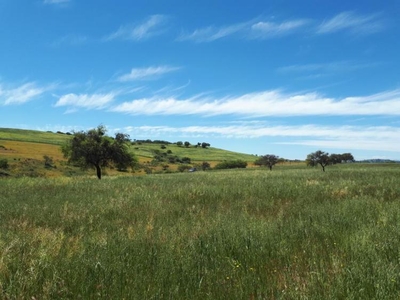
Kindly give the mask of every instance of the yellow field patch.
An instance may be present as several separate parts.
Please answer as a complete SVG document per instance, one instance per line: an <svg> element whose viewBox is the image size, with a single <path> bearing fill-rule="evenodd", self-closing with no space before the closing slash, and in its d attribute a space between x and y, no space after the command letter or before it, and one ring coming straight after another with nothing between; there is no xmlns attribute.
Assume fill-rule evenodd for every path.
<svg viewBox="0 0 400 300"><path fill-rule="evenodd" d="M2 140L0 143L1 147L0 148L0 157L13 158L28 158L33 159L42 160L45 155L53 158L53 160L64 160L61 150L60 146L48 144L27 142L13 141Z"/></svg>

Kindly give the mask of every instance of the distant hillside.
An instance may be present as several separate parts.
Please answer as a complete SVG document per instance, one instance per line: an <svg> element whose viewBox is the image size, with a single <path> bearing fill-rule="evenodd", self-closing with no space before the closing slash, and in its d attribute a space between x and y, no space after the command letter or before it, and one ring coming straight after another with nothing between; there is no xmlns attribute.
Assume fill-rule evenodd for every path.
<svg viewBox="0 0 400 300"><path fill-rule="evenodd" d="M78 168L67 165L66 161L61 152L60 146L73 136L69 133L57 132L59 133L5 128L0 128L0 159L6 159L10 165L9 169L10 175L21 176L66 176L83 173ZM141 170L136 171L139 173L147 172L176 171L183 161L189 160L191 165L200 164L204 161L208 161L212 167L219 162L226 160L244 160L251 164L256 160L256 156L229 151L212 147L203 148L200 146L190 145L189 147L179 146L175 143L147 140L146 142L142 141L132 141L130 145L130 150L138 159L141 165ZM117 173L117 170L109 169L108 174L112 174ZM51 162L49 168L49 158ZM157 156L159 160L155 159Z"/></svg>
<svg viewBox="0 0 400 300"><path fill-rule="evenodd" d="M0 128L0 140L18 141L27 142L42 143L46 144L59 145L63 144L69 137L69 135L62 133L45 132L32 130L15 129L5 128Z"/></svg>
<svg viewBox="0 0 400 300"><path fill-rule="evenodd" d="M192 145L190 147L178 146L174 143L164 144L165 143L142 142L132 142L131 147L131 151L137 156L145 159L153 157L156 150L163 152L170 150L174 155L185 157L189 157L193 160L198 161L205 160L216 161L241 159L247 161L252 162L256 159L255 155L244 154L216 148L212 147L203 148ZM17 141L23 142L40 143L54 145L62 145L65 141L71 137L71 133L60 133L46 132L31 130L14 129L6 128L0 128L0 140Z"/></svg>

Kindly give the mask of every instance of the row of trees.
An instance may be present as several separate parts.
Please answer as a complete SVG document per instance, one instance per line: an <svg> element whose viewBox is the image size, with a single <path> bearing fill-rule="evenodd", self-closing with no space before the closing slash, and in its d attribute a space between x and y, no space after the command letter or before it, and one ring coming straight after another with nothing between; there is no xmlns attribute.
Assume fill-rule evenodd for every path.
<svg viewBox="0 0 400 300"><path fill-rule="evenodd" d="M307 155L306 162L308 166L315 166L319 165L321 166L323 171L325 171L325 167L328 165L342 163L354 162L355 161L353 156L351 153L335 154L329 154L329 153L318 150L318 151L311 153Z"/></svg>
<svg viewBox="0 0 400 300"><path fill-rule="evenodd" d="M325 166L333 164L355 162L353 155L351 153L335 154L331 154L318 150L318 151L311 153L307 155L306 162L308 166L315 166L320 165L325 172ZM255 165L268 167L271 171L274 165L285 160L275 155L271 154L267 154L260 157L254 162Z"/></svg>
<svg viewBox="0 0 400 300"><path fill-rule="evenodd" d="M189 148L191 145L191 143L187 141L183 142L181 141L179 141L175 144L180 147L185 146L183 147ZM200 147L205 148L210 147L210 143L203 142L201 143L199 142L195 145L194 146L195 148Z"/></svg>

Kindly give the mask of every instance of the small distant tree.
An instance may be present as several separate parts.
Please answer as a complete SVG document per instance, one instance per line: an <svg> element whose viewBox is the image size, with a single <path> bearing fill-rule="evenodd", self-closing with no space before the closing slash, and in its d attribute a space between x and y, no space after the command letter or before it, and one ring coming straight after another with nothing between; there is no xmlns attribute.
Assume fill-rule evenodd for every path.
<svg viewBox="0 0 400 300"><path fill-rule="evenodd" d="M204 172L205 171L209 169L211 169L211 167L210 163L209 163L205 161L203 163L202 161L201 168Z"/></svg>
<svg viewBox="0 0 400 300"><path fill-rule="evenodd" d="M53 166L53 161L52 157L50 157L46 155L43 156L44 159L44 163L46 168L52 168Z"/></svg>
<svg viewBox="0 0 400 300"><path fill-rule="evenodd" d="M190 147L191 143L190 145L190 142L186 141L185 140L184 145L186 148Z"/></svg>
<svg viewBox="0 0 400 300"><path fill-rule="evenodd" d="M329 153L324 152L320 150L316 151L307 155L306 162L308 166L317 166L318 164L321 165L323 171L325 172L325 167L331 162L330 158Z"/></svg>
<svg viewBox="0 0 400 300"><path fill-rule="evenodd" d="M106 136L106 128L100 124L96 129L92 129L85 132L83 131L74 133L72 138L68 140L61 148L65 158L68 158L68 163L73 163L84 169L91 167L95 168L98 179L101 179L102 173L102 168L113 164L120 170L126 170L127 167L134 167L136 160L132 154L128 150L129 135L119 133L115 134L115 138L113 138Z"/></svg>
<svg viewBox="0 0 400 300"><path fill-rule="evenodd" d="M342 161L347 163L351 162L355 162L355 160L352 154L350 153L343 153L342 155L341 153Z"/></svg>
<svg viewBox="0 0 400 300"><path fill-rule="evenodd" d="M272 172L272 167L279 162L279 156L277 156L272 154L268 154L260 157L254 162L255 165L264 166L262 165L267 166Z"/></svg>
<svg viewBox="0 0 400 300"><path fill-rule="evenodd" d="M8 169L9 167L8 160L6 159L0 159L0 169Z"/></svg>
<svg viewBox="0 0 400 300"><path fill-rule="evenodd" d="M202 144L201 142L201 147L204 148L210 147L210 144L205 142L203 142Z"/></svg>
<svg viewBox="0 0 400 300"><path fill-rule="evenodd" d="M179 147L181 147L183 144L183 142L181 141L179 141L175 144Z"/></svg>

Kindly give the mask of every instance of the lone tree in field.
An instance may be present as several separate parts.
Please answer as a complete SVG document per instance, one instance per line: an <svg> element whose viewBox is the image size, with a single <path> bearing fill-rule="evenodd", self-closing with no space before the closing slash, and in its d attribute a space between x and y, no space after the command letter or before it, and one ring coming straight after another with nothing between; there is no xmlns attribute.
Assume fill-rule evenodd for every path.
<svg viewBox="0 0 400 300"><path fill-rule="evenodd" d="M65 158L68 158L68 163L73 163L85 169L89 167L94 167L96 170L98 179L101 179L102 173L102 168L109 166L112 164L119 170L125 170L129 167L133 167L136 161L134 157L128 150L129 135L119 133L115 134L115 138L106 136L106 128L103 126L99 126L95 129L92 129L85 132L83 131L73 133L73 137L66 142L61 148Z"/></svg>
<svg viewBox="0 0 400 300"><path fill-rule="evenodd" d="M254 163L255 165L264 166L262 165L267 166L272 172L272 167L279 162L279 156L269 154L259 157Z"/></svg>
<svg viewBox="0 0 400 300"><path fill-rule="evenodd" d="M307 155L306 162L308 166L317 166L318 164L321 165L323 171L325 172L325 168L329 163L330 165L331 159L328 153L324 152L320 150L316 151Z"/></svg>

